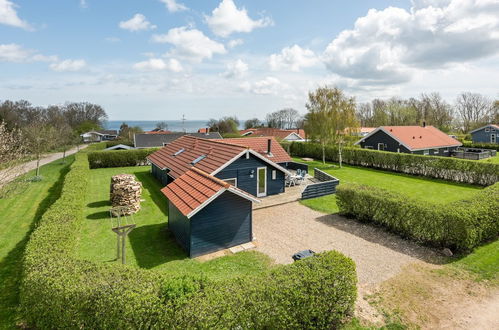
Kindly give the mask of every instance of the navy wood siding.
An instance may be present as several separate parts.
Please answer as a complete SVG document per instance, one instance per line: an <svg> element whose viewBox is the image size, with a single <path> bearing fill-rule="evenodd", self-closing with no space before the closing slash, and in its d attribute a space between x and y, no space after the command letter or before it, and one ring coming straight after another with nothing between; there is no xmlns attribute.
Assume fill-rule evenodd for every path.
<svg viewBox="0 0 499 330"><path fill-rule="evenodd" d="M384 150L386 151L397 152L397 149L400 149L400 152L410 153L410 151L389 135L384 132L380 130L368 137L363 139L363 140L360 144L362 148L370 147L375 150L378 150L378 143L383 143L385 146Z"/></svg>
<svg viewBox="0 0 499 330"><path fill-rule="evenodd" d="M219 196L213 201L190 219L190 232L191 238L190 253L190 257L194 257L249 242L252 240L252 202L230 192L226 191Z"/></svg>
<svg viewBox="0 0 499 330"><path fill-rule="evenodd" d="M190 220L185 216L168 200L168 228L174 235L177 241L188 254L190 253L191 240L190 227Z"/></svg>
<svg viewBox="0 0 499 330"><path fill-rule="evenodd" d="M153 176L160 182L165 186L171 182L172 180L168 175L166 170L162 170L157 166L155 164L151 164L151 171Z"/></svg>
<svg viewBox="0 0 499 330"><path fill-rule="evenodd" d="M251 154L248 160L245 155L235 161L214 176L221 179L237 178L237 187L255 196L257 193L257 167L267 167L267 195L273 195L285 192L284 191L285 185L285 173L252 155ZM276 170L276 179L272 180L272 170ZM253 178L250 177L250 173L253 169Z"/></svg>
<svg viewBox="0 0 499 330"><path fill-rule="evenodd" d="M489 126L482 128L482 129L475 132L471 133L473 143L491 143L491 136L493 133L496 137L496 143L499 143L499 130L494 127ZM484 131L487 127L489 131L489 132Z"/></svg>

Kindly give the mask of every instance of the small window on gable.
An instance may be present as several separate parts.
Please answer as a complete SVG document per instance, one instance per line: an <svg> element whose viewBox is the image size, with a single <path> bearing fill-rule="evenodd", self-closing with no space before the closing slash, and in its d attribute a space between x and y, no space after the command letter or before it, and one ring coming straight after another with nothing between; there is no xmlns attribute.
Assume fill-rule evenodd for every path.
<svg viewBox="0 0 499 330"><path fill-rule="evenodd" d="M490 128L488 127L486 127L485 130L485 132L490 132Z"/></svg>
<svg viewBox="0 0 499 330"><path fill-rule="evenodd" d="M272 180L276 180L277 171L276 170L272 170Z"/></svg>
<svg viewBox="0 0 499 330"><path fill-rule="evenodd" d="M230 184L231 185L235 187L237 187L237 178L227 178L229 179L224 179L223 181Z"/></svg>
<svg viewBox="0 0 499 330"><path fill-rule="evenodd" d="M491 132L495 132L495 128L491 128Z"/></svg>
<svg viewBox="0 0 499 330"><path fill-rule="evenodd" d="M176 156L180 154L186 150L183 148L181 148L181 149L174 153L173 156Z"/></svg>
<svg viewBox="0 0 499 330"><path fill-rule="evenodd" d="M250 158L250 154L249 151L246 151L246 159L249 159Z"/></svg>
<svg viewBox="0 0 499 330"><path fill-rule="evenodd" d="M196 164L202 160L206 157L206 155L202 155L198 157L191 162L192 165L195 165Z"/></svg>

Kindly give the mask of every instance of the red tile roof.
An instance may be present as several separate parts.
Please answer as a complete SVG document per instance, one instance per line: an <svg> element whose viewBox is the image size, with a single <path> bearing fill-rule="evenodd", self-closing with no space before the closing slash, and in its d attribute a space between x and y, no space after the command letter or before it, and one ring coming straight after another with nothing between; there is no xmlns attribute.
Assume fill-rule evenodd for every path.
<svg viewBox="0 0 499 330"><path fill-rule="evenodd" d="M169 175L176 179L187 171L193 166L191 162L200 156L205 155L206 157L194 165L195 167L208 173L212 173L235 157L243 152L246 148L239 145L226 143L219 140L213 140L198 138L186 135L175 140L149 156L148 159L161 169L166 168L170 169ZM184 151L175 156L173 155L182 149L184 149Z"/></svg>
<svg viewBox="0 0 499 330"><path fill-rule="evenodd" d="M420 126L382 126L378 129L381 129L407 147L411 150L416 150L436 148L457 146L461 146L463 144L433 126L428 126L424 127ZM374 130L371 134L375 132Z"/></svg>
<svg viewBox="0 0 499 330"><path fill-rule="evenodd" d="M256 198L250 194L243 191L219 179L212 176L205 172L193 167L180 176L161 190L168 200L174 204L181 213L189 218L193 215L193 212L197 212L205 206L209 204L211 198L218 194L222 193L227 190L232 192L254 202L259 202Z"/></svg>
<svg viewBox="0 0 499 330"><path fill-rule="evenodd" d="M267 137L261 137L239 138L232 138L224 139L223 142L235 145L239 145L253 150L257 152L268 159L276 163L289 162L293 160L291 158L284 149L272 135ZM272 140L271 145L271 149L272 157L269 156L267 151L269 138Z"/></svg>
<svg viewBox="0 0 499 330"><path fill-rule="evenodd" d="M305 139L305 133L303 129L285 129L269 128L264 127L260 128L252 128L239 131L241 135L245 135L246 134L252 136L273 136L280 139L283 139L287 137L291 134L293 133L298 134L301 138ZM246 133L251 133L252 134L248 134Z"/></svg>

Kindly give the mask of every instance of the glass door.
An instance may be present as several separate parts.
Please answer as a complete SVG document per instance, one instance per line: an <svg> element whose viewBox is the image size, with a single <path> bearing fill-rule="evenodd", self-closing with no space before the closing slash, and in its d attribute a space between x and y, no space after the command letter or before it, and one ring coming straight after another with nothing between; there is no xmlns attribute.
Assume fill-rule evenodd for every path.
<svg viewBox="0 0 499 330"><path fill-rule="evenodd" d="M265 167L259 167L261 168L257 168L257 197L261 197L266 196L266 184L267 172L267 168Z"/></svg>

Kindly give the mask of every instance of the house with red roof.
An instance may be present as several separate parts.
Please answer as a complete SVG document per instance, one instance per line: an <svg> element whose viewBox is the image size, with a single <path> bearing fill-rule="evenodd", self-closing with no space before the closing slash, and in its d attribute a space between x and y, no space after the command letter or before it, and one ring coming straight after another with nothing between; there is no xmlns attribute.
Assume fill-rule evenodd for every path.
<svg viewBox="0 0 499 330"><path fill-rule="evenodd" d="M231 247L252 241L252 203L259 202L258 198L285 192L285 177L291 173L285 167L293 161L274 137L239 138L221 140L198 138L184 134L148 157L152 167L152 173L165 187L161 190L168 199L168 225L180 245L193 257Z"/></svg>
<svg viewBox="0 0 499 330"><path fill-rule="evenodd" d="M452 152L458 147L462 146L462 143L436 128L432 126L382 126L377 128L357 142L362 148L387 151L417 154L441 156L451 156Z"/></svg>
<svg viewBox="0 0 499 330"><path fill-rule="evenodd" d="M305 133L303 129L285 129L269 128L263 127L261 128L252 128L239 131L242 136L261 137L267 137L272 136L280 140L292 142L302 142L306 141Z"/></svg>
<svg viewBox="0 0 499 330"><path fill-rule="evenodd" d="M476 129L470 132L472 139L473 143L485 143L498 144L499 142L499 125L493 124L489 124L482 127Z"/></svg>

